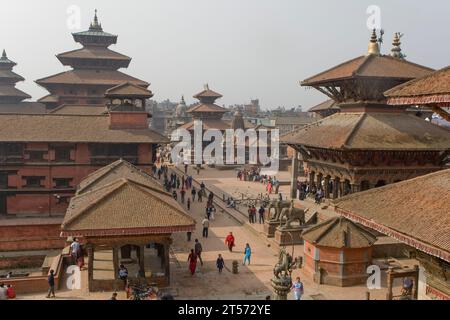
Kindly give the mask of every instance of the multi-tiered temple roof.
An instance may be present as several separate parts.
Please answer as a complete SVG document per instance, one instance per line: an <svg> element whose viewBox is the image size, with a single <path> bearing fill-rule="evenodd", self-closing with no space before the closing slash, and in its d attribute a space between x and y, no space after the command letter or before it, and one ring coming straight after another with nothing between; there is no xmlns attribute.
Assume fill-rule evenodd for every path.
<svg viewBox="0 0 450 320"><path fill-rule="evenodd" d="M282 137L282 141L292 146L302 153L311 173L318 175L318 183L323 178L332 179L336 178L337 184L345 180L347 192L351 189L357 191L368 187L410 178L442 168L446 160L446 155L450 149L450 133L445 130L406 112L406 108L387 105L387 100L383 93L387 90L410 80L431 74L434 70L405 60L403 55L398 55L398 49L394 50L392 55L382 55L379 50L375 31L372 35L367 54L348 61L303 81L301 86L310 86L332 98L341 107L339 112ZM343 188L339 184L340 194L345 194Z"/></svg>
<svg viewBox="0 0 450 320"><path fill-rule="evenodd" d="M18 103L26 99L32 98L31 96L20 90L15 87L16 83L25 79L11 70L17 65L17 64L8 58L4 49L2 55L0 59L0 103Z"/></svg>
<svg viewBox="0 0 450 320"><path fill-rule="evenodd" d="M51 94L38 100L51 108L55 107L64 103L69 104L101 104L105 102L104 95L106 90L117 85L127 82L146 88L149 86L149 83L133 77L119 71L120 68L127 68L132 58L116 52L107 47L117 43L117 36L104 31L98 20L97 13L95 13L94 19L87 31L80 32L72 34L74 40L82 45L82 48L60 54L56 56L63 65L73 67L71 70L40 79L35 82L47 89Z"/></svg>

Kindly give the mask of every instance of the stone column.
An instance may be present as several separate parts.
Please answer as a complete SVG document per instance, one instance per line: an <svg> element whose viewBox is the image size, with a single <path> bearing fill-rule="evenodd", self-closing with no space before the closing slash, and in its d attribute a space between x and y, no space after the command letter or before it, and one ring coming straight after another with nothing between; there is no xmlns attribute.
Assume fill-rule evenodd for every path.
<svg viewBox="0 0 450 320"><path fill-rule="evenodd" d="M292 160L292 164L291 171L292 169L291 176L291 195L290 195L292 199L296 199L297 197L297 189L298 169L299 164L298 157L298 152L296 151L295 150L293 156Z"/></svg>

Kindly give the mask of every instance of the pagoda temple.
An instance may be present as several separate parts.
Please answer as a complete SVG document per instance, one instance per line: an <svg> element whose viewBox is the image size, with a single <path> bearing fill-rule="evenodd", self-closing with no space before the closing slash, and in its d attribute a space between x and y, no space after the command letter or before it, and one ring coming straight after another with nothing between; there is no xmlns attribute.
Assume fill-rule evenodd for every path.
<svg viewBox="0 0 450 320"><path fill-rule="evenodd" d="M18 103L26 99L32 98L31 96L20 90L15 87L15 83L26 80L21 76L12 71L13 67L17 65L17 64L9 59L8 58L4 49L2 55L0 59L0 103Z"/></svg>
<svg viewBox="0 0 450 320"><path fill-rule="evenodd" d="M324 190L325 197L336 198L346 194L360 191L411 178L442 169L448 161L448 155L450 151L450 133L446 130L428 122L407 112L406 107L388 105L387 100L383 93L387 90L410 80L431 74L434 70L405 60L403 55L398 53L398 48L390 55L384 55L380 53L375 29L369 44L369 49L367 54L348 61L303 81L300 85L313 87L338 103L340 111L281 138L283 142L292 147L301 154L308 173L310 186ZM294 170L293 181L298 179Z"/></svg>
<svg viewBox="0 0 450 320"><path fill-rule="evenodd" d="M191 116L193 120L179 127L179 128L188 130L191 134L192 138L192 146L195 144L193 131L196 121L201 121L203 131L210 129L215 129L221 131L223 135L226 129L241 129L245 130L254 126L243 119L243 114L239 111L235 112L231 120L224 120L223 117L228 110L214 103L216 100L222 97L222 95L210 89L207 83L202 91L192 97L199 99L199 103L189 108L186 113ZM202 151L211 142L209 141L203 141ZM191 152L191 159L194 160L194 152Z"/></svg>
<svg viewBox="0 0 450 320"><path fill-rule="evenodd" d="M67 52L62 53L57 55L58 60L65 66L71 66L72 70L67 71L37 80L35 82L50 92L50 94L38 100L51 109L63 104L74 105L93 105L102 104L106 102L104 95L106 91L110 88L126 82L146 88L150 85L148 83L118 71L121 68L127 68L131 60L131 58L107 48L117 42L117 36L104 31L98 19L96 11L94 19L87 31L72 33L74 41L82 45L82 48Z"/></svg>
<svg viewBox="0 0 450 320"><path fill-rule="evenodd" d="M31 96L15 87L16 83L25 80L24 78L13 71L13 69L17 64L8 58L5 50L4 49L0 61L0 113L41 113L45 112L44 106L34 102L23 102L23 100L30 99Z"/></svg>

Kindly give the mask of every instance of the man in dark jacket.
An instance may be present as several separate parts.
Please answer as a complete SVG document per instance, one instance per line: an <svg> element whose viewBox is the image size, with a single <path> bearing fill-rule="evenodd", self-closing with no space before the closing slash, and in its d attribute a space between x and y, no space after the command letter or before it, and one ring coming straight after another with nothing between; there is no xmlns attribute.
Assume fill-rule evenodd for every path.
<svg viewBox="0 0 450 320"><path fill-rule="evenodd" d="M54 274L54 270L50 270L50 274L48 276L48 282L49 288L47 298L53 297L54 299L55 295L54 289L55 283Z"/></svg>

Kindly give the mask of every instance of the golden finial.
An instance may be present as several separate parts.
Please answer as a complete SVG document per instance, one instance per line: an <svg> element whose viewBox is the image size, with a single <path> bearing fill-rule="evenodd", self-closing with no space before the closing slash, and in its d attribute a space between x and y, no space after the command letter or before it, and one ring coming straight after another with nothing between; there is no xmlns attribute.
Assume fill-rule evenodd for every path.
<svg viewBox="0 0 450 320"><path fill-rule="evenodd" d="M373 29L372 33L368 47L368 55L379 55L380 53L380 51L378 42L377 38L376 29Z"/></svg>

